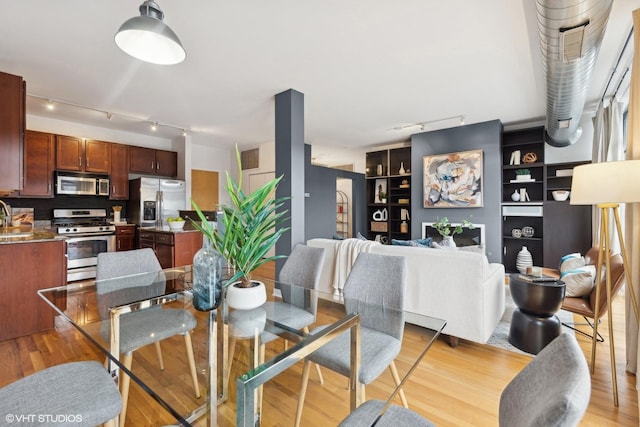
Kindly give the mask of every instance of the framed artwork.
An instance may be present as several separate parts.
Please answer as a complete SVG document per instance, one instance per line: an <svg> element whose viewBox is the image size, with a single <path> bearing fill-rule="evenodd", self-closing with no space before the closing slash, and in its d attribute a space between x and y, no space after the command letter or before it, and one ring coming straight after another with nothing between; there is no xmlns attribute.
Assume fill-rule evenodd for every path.
<svg viewBox="0 0 640 427"><path fill-rule="evenodd" d="M387 180L385 179L376 179L375 182L375 198L374 203L386 203L387 195Z"/></svg>
<svg viewBox="0 0 640 427"><path fill-rule="evenodd" d="M461 152L427 156L423 157L423 169L424 177L423 192L424 208L471 208L483 206L482 189L483 161L483 153L481 149Z"/></svg>

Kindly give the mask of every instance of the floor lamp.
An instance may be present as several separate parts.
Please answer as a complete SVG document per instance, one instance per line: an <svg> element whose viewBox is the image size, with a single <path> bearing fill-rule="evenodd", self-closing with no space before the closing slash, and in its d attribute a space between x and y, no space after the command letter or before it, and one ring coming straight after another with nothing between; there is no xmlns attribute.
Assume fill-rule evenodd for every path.
<svg viewBox="0 0 640 427"><path fill-rule="evenodd" d="M640 202L640 160L628 160L622 161L595 163L574 167L571 190L571 205L596 205L601 215L598 259L596 277L600 279L603 265L605 269L611 366L614 398L614 405L618 407L618 395L612 317L612 298L611 291L612 287L610 269L610 244L613 233L609 226L610 214L613 215L623 259L627 288L631 296L636 322L640 321L638 306L632 282L630 268L624 243L618 208L620 203L627 203ZM596 304L594 316L594 329L591 359L591 373L594 373L599 312L599 304ZM599 301L600 285L596 290L596 301ZM601 283L597 278L596 283Z"/></svg>

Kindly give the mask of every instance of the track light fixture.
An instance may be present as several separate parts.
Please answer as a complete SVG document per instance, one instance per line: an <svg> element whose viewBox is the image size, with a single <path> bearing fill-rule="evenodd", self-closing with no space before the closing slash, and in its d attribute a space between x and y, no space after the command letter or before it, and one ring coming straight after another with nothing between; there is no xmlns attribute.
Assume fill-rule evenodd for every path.
<svg viewBox="0 0 640 427"><path fill-rule="evenodd" d="M428 121L399 126L393 128L393 130L399 131L402 130L415 127L419 127L422 132L428 129L428 125L440 122L448 121L453 120L458 118L460 125L464 125L465 121L465 115L457 115L455 116L447 117Z"/></svg>
<svg viewBox="0 0 640 427"><path fill-rule="evenodd" d="M150 127L152 131L156 131L157 130L157 126L158 126L157 122L152 122Z"/></svg>
<svg viewBox="0 0 640 427"><path fill-rule="evenodd" d="M178 37L163 21L164 15L158 4L151 0L145 0L139 8L140 16L132 18L123 23L115 36L115 41L119 48L129 55L146 62L162 65L170 65L182 62L186 57L186 53Z"/></svg>
<svg viewBox="0 0 640 427"><path fill-rule="evenodd" d="M46 106L47 110L54 110L55 106L53 101L49 99Z"/></svg>

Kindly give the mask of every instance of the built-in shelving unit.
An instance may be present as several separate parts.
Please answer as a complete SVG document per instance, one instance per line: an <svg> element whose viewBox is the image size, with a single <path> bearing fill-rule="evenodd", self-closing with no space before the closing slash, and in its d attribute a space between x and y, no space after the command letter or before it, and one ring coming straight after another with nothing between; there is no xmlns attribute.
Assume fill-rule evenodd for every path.
<svg viewBox="0 0 640 427"><path fill-rule="evenodd" d="M351 237L350 229L350 225L349 200L347 195L344 191L338 190L336 193L336 233L338 237L342 238L346 238Z"/></svg>
<svg viewBox="0 0 640 427"><path fill-rule="evenodd" d="M366 168L368 239L378 240L384 243L390 243L391 239L410 240L411 184L411 146L366 153Z"/></svg>
<svg viewBox="0 0 640 427"><path fill-rule="evenodd" d="M514 272L518 253L524 245L531 252L535 266L556 267L561 256L574 252L584 252L591 246L591 206L582 206L570 205L570 199L563 201L555 201L552 196L553 190L570 190L573 167L589 162L574 162L547 164L544 157L544 127L503 132L502 155L502 233L503 247L502 262L508 272ZM531 177L529 180L518 180L516 171L520 169L529 169Z"/></svg>

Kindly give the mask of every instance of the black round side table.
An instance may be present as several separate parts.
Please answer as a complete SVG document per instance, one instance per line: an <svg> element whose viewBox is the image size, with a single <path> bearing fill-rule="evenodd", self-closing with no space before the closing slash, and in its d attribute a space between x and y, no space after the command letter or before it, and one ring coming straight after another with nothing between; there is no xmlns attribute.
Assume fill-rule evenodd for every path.
<svg viewBox="0 0 640 427"><path fill-rule="evenodd" d="M519 274L511 274L509 284L511 295L518 309L513 312L509 335L509 342L521 350L532 354L536 354L561 333L561 322L555 314L561 308L565 295L565 283L559 280L554 281L536 282L521 278Z"/></svg>

